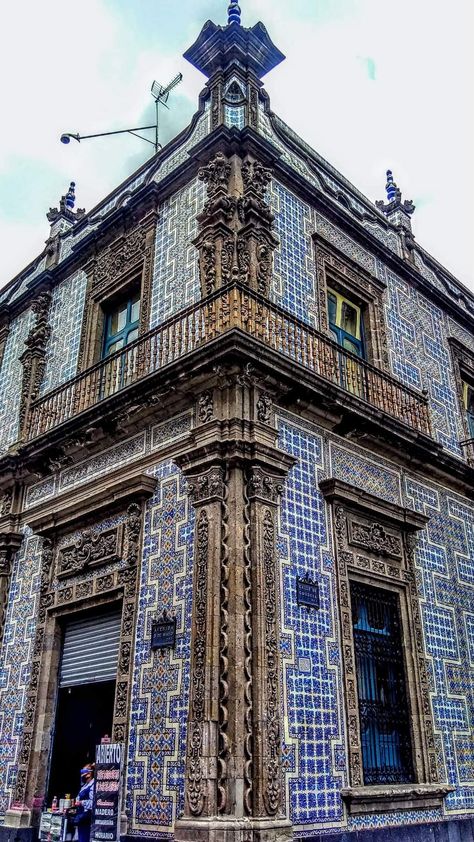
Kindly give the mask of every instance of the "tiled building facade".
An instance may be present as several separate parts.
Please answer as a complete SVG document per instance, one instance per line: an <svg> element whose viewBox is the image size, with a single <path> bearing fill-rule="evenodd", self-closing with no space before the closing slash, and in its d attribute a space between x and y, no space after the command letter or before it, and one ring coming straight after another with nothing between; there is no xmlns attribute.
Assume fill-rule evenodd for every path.
<svg viewBox="0 0 474 842"><path fill-rule="evenodd" d="M227 27L207 23L186 56L208 79L191 126L88 214L72 211L65 201L49 215L51 231L44 254L0 292L0 839L32 838L49 792L61 696L63 645L70 623L114 611L121 614L110 735L126 747L121 828L124 837L241 842L284 840L474 839L474 478L470 396L474 386L474 297L416 244L411 228L412 208L388 177L387 201L373 205L274 115L259 79L283 59L261 24L245 30L233 2ZM175 646L155 651L151 645L153 622L165 616L176 621ZM398 673L371 654L384 633L394 647ZM404 726L387 719L389 706L405 709Z"/></svg>

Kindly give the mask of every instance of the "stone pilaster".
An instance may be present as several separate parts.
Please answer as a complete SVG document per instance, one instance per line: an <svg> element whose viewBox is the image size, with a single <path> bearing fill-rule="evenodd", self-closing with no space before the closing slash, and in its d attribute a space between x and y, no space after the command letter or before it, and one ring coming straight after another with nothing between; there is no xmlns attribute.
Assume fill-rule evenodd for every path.
<svg viewBox="0 0 474 842"><path fill-rule="evenodd" d="M34 315L34 322L25 342L26 348L20 358L23 369L21 388L19 416L19 424L20 438L24 438L27 432L29 409L32 403L39 395L39 391L44 373L46 362L46 351L51 329L48 321L51 302L51 293L47 290L43 290L33 302L32 307Z"/></svg>
<svg viewBox="0 0 474 842"><path fill-rule="evenodd" d="M11 573L11 569L13 557L21 545L22 535L19 531L15 520L10 516L12 505L12 492L8 488L0 498L0 649L2 644Z"/></svg>
<svg viewBox="0 0 474 842"><path fill-rule="evenodd" d="M199 252L201 294L204 298L233 280L238 280L263 296L268 294L273 264L273 252L279 242L273 231L273 216L265 199L266 190L271 179L271 171L249 155L243 159L236 155L228 157L219 151L199 172L199 178L206 183L208 199L202 212L198 217L199 233L193 242Z"/></svg>
<svg viewBox="0 0 474 842"><path fill-rule="evenodd" d="M205 391L197 403L196 447L177 460L189 482L189 492L196 511L194 586L192 630L191 685L187 747L185 816L175 825L175 838L181 842L253 842L291 838L291 825L285 817L281 760L281 728L279 638L280 573L276 553L276 539L279 495L293 459L275 446L275 429L270 427L271 399L246 373L220 373L220 388Z"/></svg>

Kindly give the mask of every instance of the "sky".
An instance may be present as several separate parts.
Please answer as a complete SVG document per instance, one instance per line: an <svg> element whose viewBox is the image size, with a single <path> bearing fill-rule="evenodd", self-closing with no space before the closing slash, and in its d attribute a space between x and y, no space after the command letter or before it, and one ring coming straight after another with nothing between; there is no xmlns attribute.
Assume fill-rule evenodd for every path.
<svg viewBox="0 0 474 842"><path fill-rule="evenodd" d="M416 240L462 282L474 290L474 2L466 0L334 0L241 0L242 25L251 26L261 19L286 60L263 79L274 111L372 201L385 197L385 170L391 168L404 197L417 205L412 221ZM227 18L227 0L81 0L78 4L61 0L20 0L3 4L0 14L0 99L2 115L0 147L0 288L41 252L50 229L45 214L58 203L72 179L76 182L77 207L92 208L154 152L152 146L129 135L60 144L61 132L93 133L154 123L154 108L149 86L155 79L165 85L180 71L184 80L169 97L170 110L160 110L160 142L167 142L189 123L205 78L182 58L207 19L225 25Z"/></svg>

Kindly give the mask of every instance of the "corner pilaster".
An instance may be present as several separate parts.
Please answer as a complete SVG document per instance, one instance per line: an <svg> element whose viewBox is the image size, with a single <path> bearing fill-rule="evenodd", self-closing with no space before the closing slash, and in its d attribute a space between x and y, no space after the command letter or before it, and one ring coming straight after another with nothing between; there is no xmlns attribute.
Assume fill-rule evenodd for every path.
<svg viewBox="0 0 474 842"><path fill-rule="evenodd" d="M196 443L193 449L176 460L188 480L190 498L196 510L195 553L191 655L191 680L185 787L185 815L175 825L175 839L179 842L258 842L291 839L291 826L285 815L281 758L281 727L279 638L280 572L275 549L279 500L287 472L295 460L276 447L276 430L271 425L271 397L246 373L219 373L219 386L202 394L197 403Z"/></svg>

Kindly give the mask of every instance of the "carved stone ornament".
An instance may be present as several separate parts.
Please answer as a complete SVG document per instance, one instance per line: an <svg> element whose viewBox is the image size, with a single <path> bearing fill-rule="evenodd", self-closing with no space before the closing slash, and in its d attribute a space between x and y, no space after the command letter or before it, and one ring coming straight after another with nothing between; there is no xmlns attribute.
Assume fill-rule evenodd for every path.
<svg viewBox="0 0 474 842"><path fill-rule="evenodd" d="M204 423L208 421L212 418L213 414L213 396L212 391L207 390L201 394L198 401L198 418L200 423Z"/></svg>
<svg viewBox="0 0 474 842"><path fill-rule="evenodd" d="M402 554L402 544L401 537L388 533L380 523L374 522L370 524L362 523L353 520L350 525L350 543L363 548L368 551L381 556L392 556L400 558Z"/></svg>
<svg viewBox="0 0 474 842"><path fill-rule="evenodd" d="M226 812L228 797L228 764L230 752L230 742L228 732L229 712L228 708L229 696L229 579L230 575L229 532L228 479L228 468L224 472L221 468L222 474L221 529L220 579L220 625L219 648L219 697L218 720L218 758L217 781L218 811L221 815Z"/></svg>
<svg viewBox="0 0 474 842"><path fill-rule="evenodd" d="M257 403L257 417L260 422L265 423L269 423L271 419L272 403L272 399L270 395L266 393L262 393L259 397Z"/></svg>
<svg viewBox="0 0 474 842"><path fill-rule="evenodd" d="M46 365L46 349L51 332L51 328L48 321L52 296L49 291L42 291L32 304L32 309L34 316L34 322L25 341L25 349L20 358L23 370L21 387L19 417L19 430L24 431L27 414L30 405L38 396Z"/></svg>
<svg viewBox="0 0 474 842"><path fill-rule="evenodd" d="M205 712L205 679L206 657L207 572L209 536L209 516L204 508L199 515L197 523L197 545L195 579L195 629L191 681L191 719L188 754L187 783L187 795L189 809L192 815L197 816L201 814L204 806L204 784L202 772L202 724Z"/></svg>
<svg viewBox="0 0 474 842"><path fill-rule="evenodd" d="M96 262L93 280L93 284L95 289L107 281L115 278L126 271L142 259L144 253L146 233L144 228L137 227L117 242L112 244L98 255Z"/></svg>
<svg viewBox="0 0 474 842"><path fill-rule="evenodd" d="M220 466L215 466L203 474L190 478L188 485L188 491L191 501L195 504L211 498L222 498L224 493L223 470Z"/></svg>
<svg viewBox="0 0 474 842"><path fill-rule="evenodd" d="M219 193L226 193L227 191L231 171L231 167L225 156L222 152L218 152L213 159L209 161L208 165L201 168L198 173L198 178L206 184L208 199L213 199Z"/></svg>
<svg viewBox="0 0 474 842"><path fill-rule="evenodd" d="M89 530L84 531L73 544L60 549L58 555L58 577L76 575L90 566L98 566L115 561L120 557L121 529L115 528L96 534Z"/></svg>
<svg viewBox="0 0 474 842"><path fill-rule="evenodd" d="M263 519L263 557L265 612L266 692L267 711L266 734L267 747L264 792L264 799L267 813L272 816L276 815L280 809L281 799L280 755L281 748L280 741L280 730L278 654L276 577L275 570L276 563L275 554L275 537L273 516L270 510L266 510Z"/></svg>
<svg viewBox="0 0 474 842"><path fill-rule="evenodd" d="M242 163L242 176L245 192L252 190L259 198L264 199L266 190L271 180L272 174L272 170L263 166L260 162L256 161L252 162L247 160Z"/></svg>
<svg viewBox="0 0 474 842"><path fill-rule="evenodd" d="M257 497L268 502L277 502L283 490L283 485L277 477L268 474L258 467L252 469L249 476L247 487L247 492L249 499Z"/></svg>
<svg viewBox="0 0 474 842"><path fill-rule="evenodd" d="M142 507L136 503L131 503L127 509L126 524L127 550L127 561L130 567L138 565L140 536L142 521Z"/></svg>
<svg viewBox="0 0 474 842"><path fill-rule="evenodd" d="M9 488L4 490L0 498L0 516L7 515L11 513L13 500L13 493L11 488Z"/></svg>

